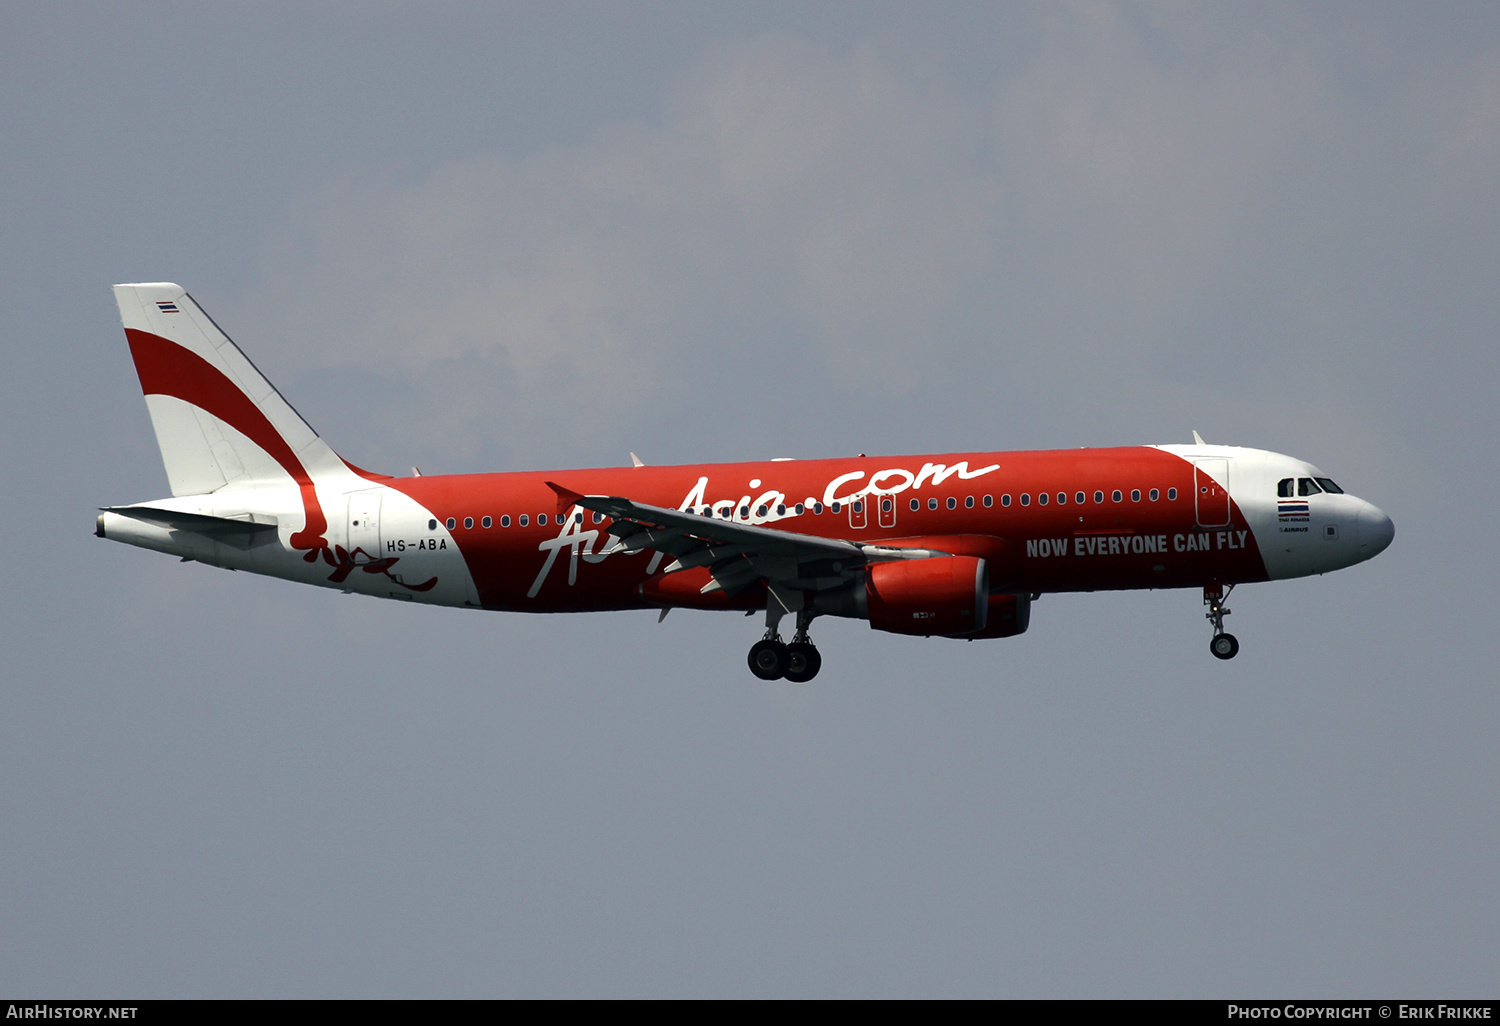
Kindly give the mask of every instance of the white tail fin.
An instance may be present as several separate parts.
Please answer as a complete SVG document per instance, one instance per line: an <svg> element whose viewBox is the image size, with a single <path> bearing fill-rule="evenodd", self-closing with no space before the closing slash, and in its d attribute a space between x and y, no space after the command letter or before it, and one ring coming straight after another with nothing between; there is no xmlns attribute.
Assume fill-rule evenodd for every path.
<svg viewBox="0 0 1500 1026"><path fill-rule="evenodd" d="M203 494L228 487L291 480L307 486L315 476L349 473L347 467L180 286L168 283L114 285L115 296L154 427L173 495Z"/></svg>

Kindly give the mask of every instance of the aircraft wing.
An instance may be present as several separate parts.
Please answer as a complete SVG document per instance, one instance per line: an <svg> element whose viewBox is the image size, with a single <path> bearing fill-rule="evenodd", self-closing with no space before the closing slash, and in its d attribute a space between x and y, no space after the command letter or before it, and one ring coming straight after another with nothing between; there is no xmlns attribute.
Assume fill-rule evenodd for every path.
<svg viewBox="0 0 1500 1026"><path fill-rule="evenodd" d="M548 481L548 485L558 494L561 513L574 506L609 516L613 521L608 532L618 540L607 552L636 552L649 548L672 557L674 561L662 569L663 574L707 566L714 580L702 589L704 593L722 589L731 595L761 579L774 591L815 590L836 587L861 573L869 563L939 555L926 549L888 548L779 530L640 503L624 497L580 494Z"/></svg>

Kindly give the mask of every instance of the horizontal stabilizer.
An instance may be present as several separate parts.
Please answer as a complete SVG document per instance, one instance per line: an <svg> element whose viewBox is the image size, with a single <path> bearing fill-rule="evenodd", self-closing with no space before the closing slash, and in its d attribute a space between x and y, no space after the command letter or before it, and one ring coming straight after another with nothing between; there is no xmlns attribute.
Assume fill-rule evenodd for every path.
<svg viewBox="0 0 1500 1026"><path fill-rule="evenodd" d="M144 506L101 507L103 512L116 514L172 530L188 531L243 548L248 548L261 542L274 540L279 529L275 518L255 513L256 520L220 517Z"/></svg>

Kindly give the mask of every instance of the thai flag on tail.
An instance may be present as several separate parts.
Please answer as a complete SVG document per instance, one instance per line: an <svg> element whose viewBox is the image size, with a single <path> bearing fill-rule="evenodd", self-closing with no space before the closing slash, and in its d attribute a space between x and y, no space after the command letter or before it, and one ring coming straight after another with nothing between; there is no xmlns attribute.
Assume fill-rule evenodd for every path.
<svg viewBox="0 0 1500 1026"><path fill-rule="evenodd" d="M167 301L157 301L156 304L162 313L176 313L180 312L175 302Z"/></svg>

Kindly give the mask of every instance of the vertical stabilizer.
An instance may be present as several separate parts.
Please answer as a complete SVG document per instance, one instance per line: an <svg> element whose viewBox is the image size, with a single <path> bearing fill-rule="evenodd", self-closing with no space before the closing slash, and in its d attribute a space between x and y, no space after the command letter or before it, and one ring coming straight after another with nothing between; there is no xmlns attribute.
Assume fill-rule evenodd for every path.
<svg viewBox="0 0 1500 1026"><path fill-rule="evenodd" d="M318 474L346 474L348 468L180 286L169 283L114 285L114 292L155 431L173 495L203 494L227 487L286 482L288 477L306 487Z"/></svg>

